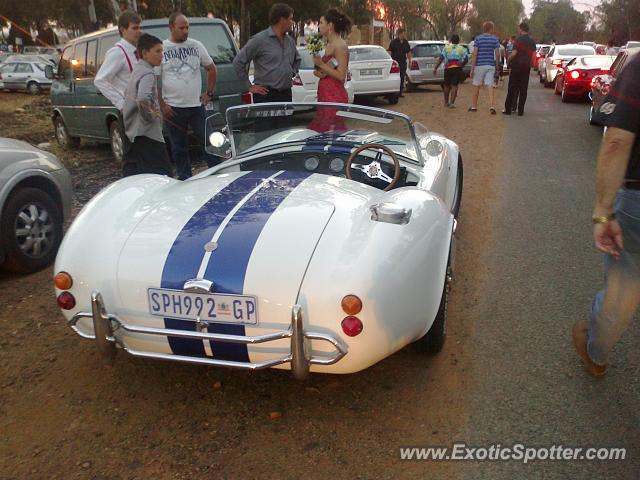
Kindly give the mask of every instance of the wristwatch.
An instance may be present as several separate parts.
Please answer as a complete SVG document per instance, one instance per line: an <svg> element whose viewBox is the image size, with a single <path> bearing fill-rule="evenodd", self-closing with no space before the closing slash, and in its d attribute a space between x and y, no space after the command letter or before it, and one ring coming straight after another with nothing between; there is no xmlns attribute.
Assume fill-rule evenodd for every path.
<svg viewBox="0 0 640 480"><path fill-rule="evenodd" d="M207 91L206 94L211 98L215 97L214 96L214 93L216 92L211 91Z"/></svg>
<svg viewBox="0 0 640 480"><path fill-rule="evenodd" d="M616 219L616 214L614 213L610 213L610 214L603 216L599 216L593 215L592 218L592 224L604 224Z"/></svg>

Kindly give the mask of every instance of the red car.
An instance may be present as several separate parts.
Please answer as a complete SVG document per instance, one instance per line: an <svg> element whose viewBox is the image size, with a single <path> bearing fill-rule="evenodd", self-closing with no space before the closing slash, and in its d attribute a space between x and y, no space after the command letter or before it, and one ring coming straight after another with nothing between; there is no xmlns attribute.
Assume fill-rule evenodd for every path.
<svg viewBox="0 0 640 480"><path fill-rule="evenodd" d="M555 82L555 93L562 96L562 101L566 102L572 99L587 101L593 78L598 75L608 73L615 58L613 56L599 55L586 55L575 58L567 63L563 69L558 71Z"/></svg>

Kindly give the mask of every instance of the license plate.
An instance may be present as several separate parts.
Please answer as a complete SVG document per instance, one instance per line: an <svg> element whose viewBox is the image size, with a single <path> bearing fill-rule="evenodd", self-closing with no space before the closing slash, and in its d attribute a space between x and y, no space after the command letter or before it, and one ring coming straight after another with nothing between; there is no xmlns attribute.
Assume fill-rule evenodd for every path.
<svg viewBox="0 0 640 480"><path fill-rule="evenodd" d="M379 69L366 69L360 70L360 74L363 76L367 76L382 75L382 69L378 68Z"/></svg>
<svg viewBox="0 0 640 480"><path fill-rule="evenodd" d="M156 316L197 321L197 319L213 322L256 325L258 321L257 312L257 301L255 297L246 295L208 294L193 293L176 290L149 288L148 293L149 312Z"/></svg>

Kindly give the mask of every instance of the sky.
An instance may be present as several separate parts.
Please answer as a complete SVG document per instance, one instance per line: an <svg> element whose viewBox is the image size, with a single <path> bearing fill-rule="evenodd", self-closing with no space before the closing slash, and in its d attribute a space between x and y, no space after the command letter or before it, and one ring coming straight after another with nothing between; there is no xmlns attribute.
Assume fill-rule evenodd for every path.
<svg viewBox="0 0 640 480"><path fill-rule="evenodd" d="M595 6L601 4L600 0L578 0L574 1L572 0L575 9L579 11L592 10ZM522 0L527 15L531 14L532 8L533 0Z"/></svg>

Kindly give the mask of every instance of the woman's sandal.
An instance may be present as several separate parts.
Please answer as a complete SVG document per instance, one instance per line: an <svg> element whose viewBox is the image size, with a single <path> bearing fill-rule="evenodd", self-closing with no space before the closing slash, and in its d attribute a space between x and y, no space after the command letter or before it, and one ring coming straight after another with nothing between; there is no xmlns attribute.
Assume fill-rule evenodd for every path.
<svg viewBox="0 0 640 480"><path fill-rule="evenodd" d="M468 111L471 112L476 112L478 111L477 108L471 107L469 107Z"/></svg>
<svg viewBox="0 0 640 480"><path fill-rule="evenodd" d="M496 109L494 108L490 108L490 112L492 115L496 115Z"/></svg>

